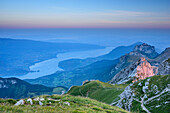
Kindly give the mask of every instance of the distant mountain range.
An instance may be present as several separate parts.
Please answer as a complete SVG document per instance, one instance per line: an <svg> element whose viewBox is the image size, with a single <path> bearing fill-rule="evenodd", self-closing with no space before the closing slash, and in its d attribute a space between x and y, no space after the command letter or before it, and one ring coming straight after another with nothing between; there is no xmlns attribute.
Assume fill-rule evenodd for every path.
<svg viewBox="0 0 170 113"><path fill-rule="evenodd" d="M57 94L61 94L63 90L65 93L68 89L65 87L59 86L61 87L48 87L41 85L32 85L24 81L17 78L0 78L0 98L12 98L16 99L30 97L34 97L40 95L49 94L47 95Z"/></svg>
<svg viewBox="0 0 170 113"><path fill-rule="evenodd" d="M73 85L78 85L82 83L82 81L86 80L87 79L97 79L104 82L107 82L112 79L113 75L111 75L109 74L112 68L115 65L119 62L119 57L117 57L115 56L117 55L119 56L123 55L127 52L131 52L136 45L141 44L141 42L140 42L127 46L121 46L114 49L109 53L105 55L100 56L95 58L79 59L74 59L63 61L58 65L67 71L61 72L57 72L51 75L49 75L35 79L27 79L26 81L30 83L37 84L41 84L43 85L52 87L60 85L64 86L69 87ZM53 82L51 84L51 81L55 81ZM115 55L114 53L118 53ZM113 58L111 57L113 56ZM112 58L112 61L111 59ZM115 59L116 58L118 59ZM116 60L113 60L114 59Z"/></svg>
<svg viewBox="0 0 170 113"><path fill-rule="evenodd" d="M95 62L103 60L113 60L118 58L132 51L136 45L142 44L142 42L138 42L131 45L127 46L119 46L117 47L107 54L100 56L99 56L95 58L78 59L71 59L62 61L59 63L59 67L67 71L72 70L77 68L86 66Z"/></svg>
<svg viewBox="0 0 170 113"><path fill-rule="evenodd" d="M166 48L161 54L157 53L154 46L149 45L145 43L138 43L128 46L119 47L114 49L109 53L95 58L79 59L71 59L66 61L62 61L59 66L66 70L59 73L59 71L53 74L45 76L35 79L26 79L25 81L15 78L0 78L0 98L14 98L17 99L19 98L34 97L38 95L46 99L42 102L46 107L54 104L57 105L63 106L65 101L69 101L71 106L77 104L82 100L81 105L86 103L89 109L89 103L91 103L91 100L86 100L82 101L83 97L94 99L111 105L117 106L131 112L137 112L170 113L169 108L170 86L169 88L170 80L170 47ZM16 102L16 100L9 99L5 100L4 99L0 99L0 104L5 110L4 104L10 104ZM92 107L91 111L103 111L107 109L103 106L102 108ZM49 95L54 94L60 94L67 91L68 90L67 94L62 96L52 95L52 96L41 96L47 94ZM74 96L82 96L80 97L72 97ZM67 109L71 109L69 106ZM68 86L69 90L66 88Z"/></svg>
<svg viewBox="0 0 170 113"><path fill-rule="evenodd" d="M107 60L109 59L104 60L100 60L90 64L83 66L76 66L78 67L72 69L70 68L69 67L68 71L60 72L56 72L55 74L49 75L35 79L27 79L26 81L33 84L40 84L53 87L56 86L60 85L68 87L70 87L73 85L79 85L85 80L99 80L105 82L116 83L123 78L125 78L129 76L130 72L133 72L127 70L128 73L124 74L124 69L129 67L129 66L133 65L133 63L137 62L141 57L145 57L151 64L157 66L163 61L169 58L170 54L169 56L170 53L168 48L160 54L159 54L156 52L154 47L144 43L139 45L134 46L134 49L130 52L124 55L117 59L113 60ZM119 75L115 75L120 73L123 72L123 73ZM130 46L126 47L129 48L129 47ZM112 53L114 51L113 49ZM109 55L114 55L112 54L111 54Z"/></svg>
<svg viewBox="0 0 170 113"><path fill-rule="evenodd" d="M74 51L81 51L95 49L100 49L105 47L94 45L89 44L71 43L53 43L36 41L20 39L14 39L0 38L0 76L9 76L13 75L18 76L26 74L29 72L30 72L29 66L30 66L38 62L46 60L52 58L57 57L55 56L59 53Z"/></svg>

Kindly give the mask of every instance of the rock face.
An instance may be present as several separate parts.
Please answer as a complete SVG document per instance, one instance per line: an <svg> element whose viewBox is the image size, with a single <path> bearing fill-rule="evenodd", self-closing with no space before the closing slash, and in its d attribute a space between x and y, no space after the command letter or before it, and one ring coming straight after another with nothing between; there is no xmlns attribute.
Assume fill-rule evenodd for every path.
<svg viewBox="0 0 170 113"><path fill-rule="evenodd" d="M156 67L151 66L149 62L147 62L147 61L143 56L141 59L141 64L137 66L136 71L133 82L137 81L138 80L142 80L148 77L153 76L157 73L154 73L154 68Z"/></svg>
<svg viewBox="0 0 170 113"><path fill-rule="evenodd" d="M135 46L134 51L137 51L143 54L144 55L146 55L150 58L154 58L159 55L158 54L155 50L155 47L153 46L151 46L145 43L144 43L140 45L136 45L136 48Z"/></svg>
<svg viewBox="0 0 170 113"><path fill-rule="evenodd" d="M121 57L119 63L111 70L110 74L112 74L114 76L111 81L110 83L113 84L117 83L120 84L126 80L126 81L130 79L128 78L135 76L137 66L141 64L142 60L139 58L144 57L148 60L150 60L150 59L155 57L159 55L158 54L155 50L154 46L149 45L145 43L142 44L138 45L136 45L133 51ZM157 69L153 67L154 68L154 72L156 72ZM115 73L115 77L114 75Z"/></svg>
<svg viewBox="0 0 170 113"><path fill-rule="evenodd" d="M118 73L114 76L110 83L113 84L121 84L131 79L135 79L133 80L136 81L142 79L142 80L148 77L153 76L157 73L157 67L153 66L151 66L149 62L143 57L141 58L137 61L126 68L123 69Z"/></svg>
<svg viewBox="0 0 170 113"><path fill-rule="evenodd" d="M169 59L161 63L158 68L158 72L157 75L166 75L170 74L170 57Z"/></svg>
<svg viewBox="0 0 170 113"><path fill-rule="evenodd" d="M124 109L128 111L131 111L132 102L133 100L133 95L134 95L131 88L129 87L131 86L127 86L124 91L125 92L123 92L119 95L120 99L117 103L116 106L121 107L119 108L123 108L123 105L125 108ZM124 106L125 105L121 102L126 98L128 98L128 101L126 101L126 106ZM115 103L116 103L116 102L115 101Z"/></svg>
<svg viewBox="0 0 170 113"><path fill-rule="evenodd" d="M131 64L126 68L123 69L115 75L112 79L110 83L113 84L122 84L124 82L128 81L129 79L134 77L135 75L137 66L141 64L141 59L140 59L135 62Z"/></svg>
<svg viewBox="0 0 170 113"><path fill-rule="evenodd" d="M140 79L142 79L146 78L146 76L153 76L153 72L154 74L154 75L158 73L158 67L161 62L166 60L169 58L170 54L170 47L165 49L166 50L161 53L162 54L158 54L155 50L154 46L151 46L147 44L143 43L143 44L135 46L134 50L131 52L121 57L119 62L116 66L111 69L110 73L113 77L114 76L110 82L112 84L120 84L129 80L130 78L134 77L137 72L138 74L140 73L145 75L138 78ZM144 57L147 61L139 67L137 69L137 66L141 64L141 63L145 61L143 61L139 58ZM163 67L160 67L159 71L159 73L161 69L163 72ZM167 74L170 73L166 71L166 72ZM170 69L166 68L166 70L168 70ZM165 66L167 67L169 66ZM137 71L138 69L138 73ZM143 76L144 78L142 78Z"/></svg>

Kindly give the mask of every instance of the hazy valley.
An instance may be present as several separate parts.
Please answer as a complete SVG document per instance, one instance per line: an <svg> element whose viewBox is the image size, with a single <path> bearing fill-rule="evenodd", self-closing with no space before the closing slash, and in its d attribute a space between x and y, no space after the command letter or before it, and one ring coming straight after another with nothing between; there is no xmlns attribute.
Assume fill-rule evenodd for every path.
<svg viewBox="0 0 170 113"><path fill-rule="evenodd" d="M0 92L1 90L0 98L11 98L15 99L28 98L28 97L33 98L37 96L59 94L78 96L94 99L101 102L112 105L120 107L128 111L139 112L161 112L164 108L168 112L169 106L168 98L169 92L169 87L170 61L169 63L170 55L170 48L167 48L163 51L160 54L156 52L155 47L141 42L140 42L127 46L120 46L113 49L112 50L106 49L106 52L101 53L104 47L94 45L78 44L71 48L59 52L65 53L72 51L77 54L81 53L73 51L80 51L85 54L90 53L86 50L94 51L99 50L98 54L92 54L88 57L81 54L76 59L76 55L67 58L68 55L64 57L66 60L61 60L57 62L53 62L62 70L57 70L52 74L43 76L33 79L27 79L21 80L17 78L0 78ZM61 46L63 48L62 44L60 45L54 43L36 42L32 41L22 40L1 39L1 43L4 46L1 46L1 50L3 50L3 47L7 47L8 41L15 41L19 44L21 40L28 43L39 43L34 45L30 45L31 47L29 51L30 56L28 61L23 59L26 64L23 64L21 60L10 61L18 57L19 59L24 57L19 53L24 53L20 49L20 45L16 46L16 45L10 47L4 51L1 51L1 57L6 60L1 60L1 65L5 66L4 63L8 64L7 67L1 68L3 69L14 68L8 66L10 62L10 65L18 64L14 71L21 74L21 73L18 69L24 70L26 67L28 70L26 72L30 71L29 66L37 62L41 62L41 58L45 58L44 60L54 57L57 53L56 49ZM47 105L47 100L51 103L51 102L56 100L50 100L49 99L40 101L44 106L54 106L51 104ZM12 53L12 47L18 47L17 53L13 53L16 57L7 56ZM162 100L156 105L154 104L157 100L155 102L149 101L151 98L155 99ZM9 102L2 99L0 103L3 104L8 105ZM39 53L33 52L37 49L31 49L33 47L43 51ZM47 49L48 53L42 48L48 46L49 43L49 49ZM38 55L37 58L32 57L32 52ZM68 98L64 101L70 106L70 102ZM11 74L11 70L6 71L6 76ZM43 56L42 52L48 54L50 57ZM134 95L142 95L142 98L137 97ZM19 67L19 62L23 65L24 66ZM47 64L43 66L48 68L48 61ZM6 109L2 104L2 109ZM51 50L51 54L49 54L49 50ZM46 44L41 46L41 43ZM22 75L17 76L22 78ZM17 77L15 73L13 76ZM155 82L153 81L158 81L161 83ZM69 43L67 46L71 46ZM2 76L5 73L1 73ZM13 103L16 102L14 99ZM11 60L8 58L12 58ZM158 88L158 84L160 85ZM11 104L10 100L9 104ZM89 50L94 49L96 50ZM76 86L81 85L83 86Z"/></svg>

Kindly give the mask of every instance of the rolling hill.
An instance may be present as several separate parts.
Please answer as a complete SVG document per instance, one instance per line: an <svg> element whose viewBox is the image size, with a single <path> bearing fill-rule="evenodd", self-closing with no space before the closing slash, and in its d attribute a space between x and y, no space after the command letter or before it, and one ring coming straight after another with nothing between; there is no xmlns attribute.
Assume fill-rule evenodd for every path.
<svg viewBox="0 0 170 113"><path fill-rule="evenodd" d="M117 98L124 90L125 87L129 85L128 84L114 85L113 85L106 83L96 80L92 81L87 81L81 86L72 86L70 90L69 89L68 94L75 96L77 96L88 97L105 103L110 104L111 104L113 100Z"/></svg>
<svg viewBox="0 0 170 113"><path fill-rule="evenodd" d="M60 86L58 87L48 87L41 85L32 85L24 81L17 78L0 78L0 98L12 98L16 99L20 98L33 97L39 95L49 94L47 95L56 94L61 94L63 90L65 93L68 89L65 87Z"/></svg>

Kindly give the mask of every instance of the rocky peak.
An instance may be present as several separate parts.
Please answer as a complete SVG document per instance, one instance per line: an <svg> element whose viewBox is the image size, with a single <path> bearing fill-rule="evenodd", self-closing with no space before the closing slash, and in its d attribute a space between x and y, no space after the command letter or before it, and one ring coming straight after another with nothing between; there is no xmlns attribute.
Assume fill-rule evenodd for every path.
<svg viewBox="0 0 170 113"><path fill-rule="evenodd" d="M147 44L145 43L144 43L140 45L136 45L133 51L136 52L143 53L141 54L145 55L150 58L156 58L154 57L158 56L158 54L155 50L155 47Z"/></svg>
<svg viewBox="0 0 170 113"><path fill-rule="evenodd" d="M145 43L144 43L140 45L136 45L134 49L134 51L138 51L149 54L155 52L155 47L153 46L151 46Z"/></svg>
<svg viewBox="0 0 170 113"><path fill-rule="evenodd" d="M133 82L137 81L138 80L142 80L148 77L153 76L156 74L154 71L156 67L155 66L151 66L149 62L143 57L141 59L141 64L137 66L136 71Z"/></svg>
<svg viewBox="0 0 170 113"><path fill-rule="evenodd" d="M113 84L121 84L130 80L133 79L133 82L138 81L136 80L144 79L148 77L156 75L157 73L158 68L154 66L150 66L152 65L143 57L141 57L141 58L127 67L123 69L114 76L110 83Z"/></svg>

